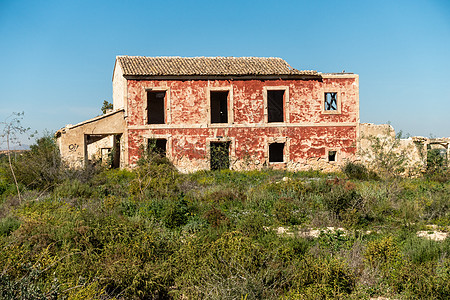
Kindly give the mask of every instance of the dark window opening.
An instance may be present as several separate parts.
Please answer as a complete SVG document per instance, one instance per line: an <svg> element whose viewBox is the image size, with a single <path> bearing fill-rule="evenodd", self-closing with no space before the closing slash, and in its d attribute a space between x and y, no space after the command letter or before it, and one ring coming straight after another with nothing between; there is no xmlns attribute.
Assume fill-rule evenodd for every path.
<svg viewBox="0 0 450 300"><path fill-rule="evenodd" d="M167 140L165 139L148 139L148 142L147 149L149 153L153 153L161 156L162 157L166 156Z"/></svg>
<svg viewBox="0 0 450 300"><path fill-rule="evenodd" d="M148 91L147 94L147 108L148 124L164 124L165 122L165 91Z"/></svg>
<svg viewBox="0 0 450 300"><path fill-rule="evenodd" d="M268 122L284 122L284 90L268 90L267 92L268 118Z"/></svg>
<svg viewBox="0 0 450 300"><path fill-rule="evenodd" d="M210 144L210 164L211 170L230 169L229 154L230 142L213 142L211 143Z"/></svg>
<svg viewBox="0 0 450 300"><path fill-rule="evenodd" d="M269 144L269 162L284 162L284 148L285 144L283 143L271 143L273 144Z"/></svg>
<svg viewBox="0 0 450 300"><path fill-rule="evenodd" d="M337 111L337 94L336 92L333 92L329 93L325 93L325 96L324 107L326 111Z"/></svg>
<svg viewBox="0 0 450 300"><path fill-rule="evenodd" d="M337 151L328 151L328 162L329 160L331 162L336 161L336 159Z"/></svg>
<svg viewBox="0 0 450 300"><path fill-rule="evenodd" d="M120 166L120 148L121 134L114 136L114 146L112 152L113 152L112 167L115 168L119 168Z"/></svg>
<svg viewBox="0 0 450 300"><path fill-rule="evenodd" d="M211 119L211 123L228 123L228 91L211 91L210 94Z"/></svg>

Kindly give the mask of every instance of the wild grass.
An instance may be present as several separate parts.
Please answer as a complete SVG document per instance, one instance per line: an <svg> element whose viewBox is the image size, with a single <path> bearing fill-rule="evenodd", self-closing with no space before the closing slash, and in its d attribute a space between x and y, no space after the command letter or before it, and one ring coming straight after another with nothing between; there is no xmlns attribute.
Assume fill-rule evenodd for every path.
<svg viewBox="0 0 450 300"><path fill-rule="evenodd" d="M413 178L366 176L367 170L356 167L339 174L326 174L315 171L296 173L272 170L240 172L230 171L203 171L190 174L179 174L167 160L150 158L134 170L91 169L74 171L52 163L56 160L48 159L54 176L43 180L32 180L18 171L23 197L19 204L14 186L4 165L0 165L0 298L13 299L154 299L358 299L379 296L400 298L446 299L450 293L450 239L438 242L417 237L416 232L434 223L441 230L449 230L450 220L449 206L450 186L449 181L435 180L428 176ZM297 232L332 226L345 231L325 231L316 238L303 236ZM290 229L291 234L276 234L279 227ZM37 151L35 155L47 155L53 151ZM42 143L41 147L53 147L51 143Z"/></svg>

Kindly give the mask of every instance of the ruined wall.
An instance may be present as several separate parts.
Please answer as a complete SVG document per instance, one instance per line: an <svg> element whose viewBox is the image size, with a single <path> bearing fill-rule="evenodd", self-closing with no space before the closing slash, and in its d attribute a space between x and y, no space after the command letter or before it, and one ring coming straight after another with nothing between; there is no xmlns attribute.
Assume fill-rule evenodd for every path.
<svg viewBox="0 0 450 300"><path fill-rule="evenodd" d="M149 138L167 138L167 155L181 171L187 172L202 169L209 169L209 143L216 141L230 141L231 169L257 169L267 166L297 170L314 168L330 171L337 170L346 159L353 157L356 152L359 118L358 76L352 74L324 75L322 80L133 80L128 80L127 85L128 100L127 133L128 162L133 165L139 157L139 148ZM225 124L210 124L209 90L222 89L229 90L229 122ZM147 89L165 91L166 124L146 124L147 112ZM267 109L266 90L273 88L285 89L284 123L267 123ZM274 142L285 143L284 163L268 163L268 144ZM338 112L324 112L324 92L338 92ZM337 162L328 162L328 150L337 150Z"/></svg>
<svg viewBox="0 0 450 300"><path fill-rule="evenodd" d="M102 153L102 149L108 149L112 150L114 146L114 135L100 135L99 137L95 137L95 140L92 141L87 144L87 159L92 162L100 161L104 162L107 158L108 154Z"/></svg>
<svg viewBox="0 0 450 300"><path fill-rule="evenodd" d="M424 167L424 163L426 159L426 147L422 144L418 143L411 138L406 139L402 139L396 136L396 132L392 126L388 124L380 124L362 123L360 126L360 134L358 158L361 162L370 167L375 168L375 161L380 159L377 157L382 153L384 155L399 154L407 160L405 165L406 169L405 173L417 173Z"/></svg>
<svg viewBox="0 0 450 300"><path fill-rule="evenodd" d="M96 146L92 144L91 156L88 155L88 146L87 135L108 135L123 134L125 130L124 111L114 111L114 112L85 121L76 125L69 125L61 129L56 133L57 141L60 151L62 159L71 167L83 167L89 158L93 156L96 151ZM124 144L122 141L121 154L122 160L126 154ZM96 145L101 147L102 141Z"/></svg>
<svg viewBox="0 0 450 300"><path fill-rule="evenodd" d="M439 148L446 152L446 157L450 157L450 138L436 138L414 137L403 138L397 137L394 128L388 124L380 124L362 123L360 126L360 130L359 149L357 159L370 167L376 158L374 155L374 145L375 139L379 140L383 146L383 151L386 152L392 151L395 153L399 153L406 158L406 165L405 175L414 175L419 174L425 170L427 159L427 153L429 149Z"/></svg>

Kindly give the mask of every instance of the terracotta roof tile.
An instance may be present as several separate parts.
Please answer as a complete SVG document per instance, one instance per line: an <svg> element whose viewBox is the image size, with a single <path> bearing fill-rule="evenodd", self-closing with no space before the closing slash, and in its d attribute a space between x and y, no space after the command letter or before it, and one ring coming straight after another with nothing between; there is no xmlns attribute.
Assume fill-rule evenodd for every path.
<svg viewBox="0 0 450 300"><path fill-rule="evenodd" d="M246 57L154 57L132 56L118 56L117 59L121 66L125 76L129 75L140 76L176 76L199 75L225 76L229 75L233 76L258 75L318 75L317 71L300 71L293 68L284 60L280 58Z"/></svg>

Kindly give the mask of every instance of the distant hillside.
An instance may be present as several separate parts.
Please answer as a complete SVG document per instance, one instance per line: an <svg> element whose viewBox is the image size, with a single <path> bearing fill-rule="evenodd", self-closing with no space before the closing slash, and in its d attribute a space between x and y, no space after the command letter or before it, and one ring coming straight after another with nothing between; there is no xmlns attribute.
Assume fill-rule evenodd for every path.
<svg viewBox="0 0 450 300"><path fill-rule="evenodd" d="M21 154L27 151L30 151L28 150L10 150L12 154ZM0 150L0 158L6 156L8 152L8 150Z"/></svg>
<svg viewBox="0 0 450 300"><path fill-rule="evenodd" d="M31 145L25 144L21 144L23 145L15 145L12 147L10 148L14 148L11 150L13 151L29 150ZM0 153L4 153L2 152L7 151L6 146L2 143L0 146Z"/></svg>

